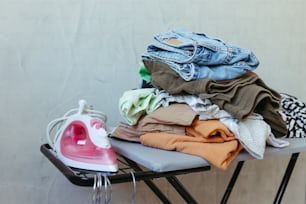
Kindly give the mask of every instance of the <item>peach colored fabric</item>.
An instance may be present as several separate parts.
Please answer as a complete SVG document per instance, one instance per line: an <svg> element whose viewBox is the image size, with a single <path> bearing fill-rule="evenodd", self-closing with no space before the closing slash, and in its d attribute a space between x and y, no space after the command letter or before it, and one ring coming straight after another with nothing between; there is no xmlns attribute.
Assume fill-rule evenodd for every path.
<svg viewBox="0 0 306 204"><path fill-rule="evenodd" d="M167 150L173 150L185 153L199 156L205 159L213 165L219 169L226 170L232 161L238 154L242 150L242 146L230 131L218 120L213 120L201 121L196 119L190 127L186 128L186 135L181 135L165 133L146 133L140 137L141 143L144 145Z"/></svg>
<svg viewBox="0 0 306 204"><path fill-rule="evenodd" d="M146 133L159 132L169 133L176 134L185 134L185 126L190 126L197 115L187 104L179 103L173 103L168 106L159 108L152 113L146 115L139 119L138 123L132 126L127 124L122 123L118 125L114 131L111 136L125 140L139 142L140 140L140 136Z"/></svg>

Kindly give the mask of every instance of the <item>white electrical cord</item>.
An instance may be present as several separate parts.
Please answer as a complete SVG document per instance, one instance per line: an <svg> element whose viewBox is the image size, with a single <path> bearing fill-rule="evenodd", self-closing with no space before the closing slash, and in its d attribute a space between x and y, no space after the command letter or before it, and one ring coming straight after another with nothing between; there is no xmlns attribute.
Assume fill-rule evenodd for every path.
<svg viewBox="0 0 306 204"><path fill-rule="evenodd" d="M100 111L93 110L93 108L88 106L87 105L85 100L80 100L79 103L79 108L72 109L65 113L62 117L52 120L47 126L46 130L46 134L49 146L50 145L54 150L54 145L60 136L63 130L62 129L62 125L69 117L70 116L80 114L86 114L94 118L96 118L100 119L103 125L105 130L106 130L106 126L107 118L106 114ZM54 134L52 140L51 137L51 136L54 130L56 134ZM55 131L53 128L57 128Z"/></svg>
<svg viewBox="0 0 306 204"><path fill-rule="evenodd" d="M132 195L131 202L133 204L135 203L136 191L136 181L135 176L133 172L130 172L131 176L132 176L133 186L133 191Z"/></svg>
<svg viewBox="0 0 306 204"><path fill-rule="evenodd" d="M95 174L94 178L93 193L92 200L92 204L101 204L103 195L104 194L104 202L105 204L109 204L111 200L112 194L112 189L110 181L107 176L107 174L102 174L99 172ZM104 183L104 193L102 187L103 187L102 182L102 177L103 175Z"/></svg>

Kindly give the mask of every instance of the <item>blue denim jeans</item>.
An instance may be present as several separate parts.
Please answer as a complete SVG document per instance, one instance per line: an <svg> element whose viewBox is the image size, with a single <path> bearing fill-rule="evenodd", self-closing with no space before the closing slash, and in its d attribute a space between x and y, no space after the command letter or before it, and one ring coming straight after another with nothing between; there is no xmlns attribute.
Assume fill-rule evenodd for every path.
<svg viewBox="0 0 306 204"><path fill-rule="evenodd" d="M259 62L255 55L251 51L229 44L218 39L213 39L208 37L202 33L196 33L181 29L176 29L165 33L161 33L154 36L154 42L147 47L147 51L142 55L142 59L151 60L157 60L167 64L182 77L185 81L208 78L215 80L226 80L236 78L244 74L249 71L256 69L259 64Z"/></svg>

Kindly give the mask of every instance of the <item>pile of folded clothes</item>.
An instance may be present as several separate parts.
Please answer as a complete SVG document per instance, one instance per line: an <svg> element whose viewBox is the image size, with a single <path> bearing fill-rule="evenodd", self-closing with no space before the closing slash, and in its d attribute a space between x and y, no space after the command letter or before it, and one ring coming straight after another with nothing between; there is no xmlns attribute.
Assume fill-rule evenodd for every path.
<svg viewBox="0 0 306 204"><path fill-rule="evenodd" d="M176 29L163 33L157 34L142 56L142 61L139 68L139 74L143 82L142 87L125 91L119 101L119 110L124 122L120 123L114 131L111 136L129 141L140 142L144 145L167 150L173 150L202 157L218 168L225 170L241 150L245 150L258 159L263 159L266 144L279 148L290 145L287 141L280 139L288 135L288 118L292 118L288 113L289 109L281 105L282 98L291 96L281 94L267 86L264 82L254 71L258 66L259 62L255 55L250 51L225 42L219 39L213 39L202 33L197 33L182 29Z"/></svg>

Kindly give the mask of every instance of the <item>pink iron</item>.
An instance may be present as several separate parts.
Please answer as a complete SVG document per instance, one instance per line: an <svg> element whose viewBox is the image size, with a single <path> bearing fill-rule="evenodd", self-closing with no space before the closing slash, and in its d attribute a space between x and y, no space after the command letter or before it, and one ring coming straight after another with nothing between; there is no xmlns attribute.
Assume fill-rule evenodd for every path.
<svg viewBox="0 0 306 204"><path fill-rule="evenodd" d="M59 159L68 166L81 169L106 172L114 172L118 171L118 165L115 153L108 139L108 135L106 131L106 116L104 113L88 108L85 100L80 100L78 109L74 109L68 112L61 118L55 119L48 124L47 131L47 136L50 145L56 153ZM55 133L53 142L51 141L50 136L54 131ZM52 130L57 127L56 131Z"/></svg>

